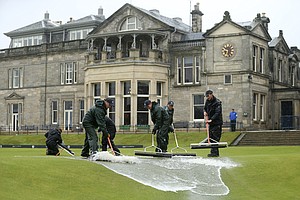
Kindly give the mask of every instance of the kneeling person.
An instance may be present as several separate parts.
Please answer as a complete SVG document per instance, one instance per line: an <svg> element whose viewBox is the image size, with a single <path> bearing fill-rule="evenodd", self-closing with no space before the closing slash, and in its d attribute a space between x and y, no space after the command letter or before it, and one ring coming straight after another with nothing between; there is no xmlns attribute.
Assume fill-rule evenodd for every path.
<svg viewBox="0 0 300 200"><path fill-rule="evenodd" d="M58 148L58 144L60 144L62 143L62 139L61 134L62 130L59 128L55 128L57 129L51 129L45 134L46 140L46 147L47 145L46 155L58 155L60 154Z"/></svg>

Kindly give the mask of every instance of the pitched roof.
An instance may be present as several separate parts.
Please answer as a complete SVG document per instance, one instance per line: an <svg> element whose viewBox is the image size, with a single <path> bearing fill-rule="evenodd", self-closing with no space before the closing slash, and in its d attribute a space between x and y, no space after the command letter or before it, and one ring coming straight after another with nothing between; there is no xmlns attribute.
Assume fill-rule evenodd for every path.
<svg viewBox="0 0 300 200"><path fill-rule="evenodd" d="M184 23L180 20L177 19L179 18L171 18L161 15L159 12L154 10L151 11L141 8L130 5L133 7L134 7L152 17L168 25L177 29L185 32L189 32L191 31L191 27L188 25Z"/></svg>
<svg viewBox="0 0 300 200"><path fill-rule="evenodd" d="M57 27L61 24L48 20L42 20L37 22L26 26L9 32L7 33L5 33L5 35L10 36L17 35L21 33L28 32L30 32L40 30L47 29L55 27Z"/></svg>

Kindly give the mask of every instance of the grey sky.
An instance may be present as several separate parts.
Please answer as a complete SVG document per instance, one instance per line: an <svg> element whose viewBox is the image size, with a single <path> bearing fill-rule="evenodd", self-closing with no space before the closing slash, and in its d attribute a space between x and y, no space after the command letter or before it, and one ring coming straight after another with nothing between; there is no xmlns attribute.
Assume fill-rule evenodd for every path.
<svg viewBox="0 0 300 200"><path fill-rule="evenodd" d="M186 24L190 24L190 2L192 8L198 1L200 4L200 10L204 13L203 20L203 29L204 31L213 27L215 23L221 22L224 11L230 11L231 19L235 22L240 22L251 21L256 17L257 13L266 13L266 16L270 18L269 31L272 38L279 36L279 30L283 30L283 35L286 41L289 46L296 46L300 49L300 25L299 16L300 0L252 0L250 1L238 0L152 0L0 0L0 49L8 48L11 39L3 34L39 21L44 18L44 14L47 10L50 15L50 19L54 21L61 21L65 24L71 16L74 20L93 14L97 14L98 8L102 6L106 19L126 3L149 10L152 9L158 9L161 15L169 17L181 17Z"/></svg>

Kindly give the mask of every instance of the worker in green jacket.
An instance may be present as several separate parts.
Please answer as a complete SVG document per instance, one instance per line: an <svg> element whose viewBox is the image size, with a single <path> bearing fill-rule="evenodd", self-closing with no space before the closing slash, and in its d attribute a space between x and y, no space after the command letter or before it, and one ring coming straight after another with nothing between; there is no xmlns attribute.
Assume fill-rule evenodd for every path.
<svg viewBox="0 0 300 200"><path fill-rule="evenodd" d="M160 148L155 150L158 152L161 150L163 152L167 152L169 123L169 116L166 110L162 107L156 102L155 101L151 102L150 100L146 100L144 103L144 107L148 108L148 110L150 110L151 115L151 119L154 124L154 128L153 129L152 134L156 134L157 143L157 147Z"/></svg>
<svg viewBox="0 0 300 200"><path fill-rule="evenodd" d="M90 153L95 154L98 152L98 137L96 131L99 127L99 132L100 130L107 139L108 135L108 130L107 130L105 117L107 114L107 109L113 107L114 103L113 99L107 98L103 100L98 100L95 102L95 106L92 107L85 115L83 121L83 126L85 130L86 138L85 136L84 146L82 150L81 155L83 157L89 157Z"/></svg>

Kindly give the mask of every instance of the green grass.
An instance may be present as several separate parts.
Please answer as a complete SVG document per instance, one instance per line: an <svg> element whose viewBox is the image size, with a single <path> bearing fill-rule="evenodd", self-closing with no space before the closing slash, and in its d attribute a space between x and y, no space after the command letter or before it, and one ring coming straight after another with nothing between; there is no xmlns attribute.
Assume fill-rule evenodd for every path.
<svg viewBox="0 0 300 200"><path fill-rule="evenodd" d="M141 184L123 176L117 174L99 165L89 162L77 160L65 159L61 157L49 157L45 156L45 149L0 149L0 170L1 174L0 183L0 199L85 199L134 199L138 200L143 199L163 199L182 200L189 199L188 193L184 192L172 193L174 192L164 192ZM222 181L229 187L230 193L226 196L216 197L216 199L229 200L241 199L246 200L259 199L268 200L281 199L279 200L292 199L299 199L300 191L300 172L299 168L300 162L300 146L274 146L270 147L230 147L220 150L222 157L226 157L241 165L238 167L221 170ZM0 136L0 144L13 144L44 144L45 140L42 135L19 135L17 136ZM190 143L198 142L204 137L205 133L177 133L179 145L185 147L191 152L196 152L198 156L205 157L209 150L190 150L188 147ZM151 134L118 134L116 140L116 144L142 144L146 146L151 144ZM83 135L62 135L67 144L82 144L83 140ZM238 133L225 133L221 141L231 141ZM133 155L134 149L121 149L122 153L126 155ZM170 141L169 150L174 144L173 135L170 135ZM79 155L81 149L74 149L75 153ZM63 156L69 156L64 151Z"/></svg>

